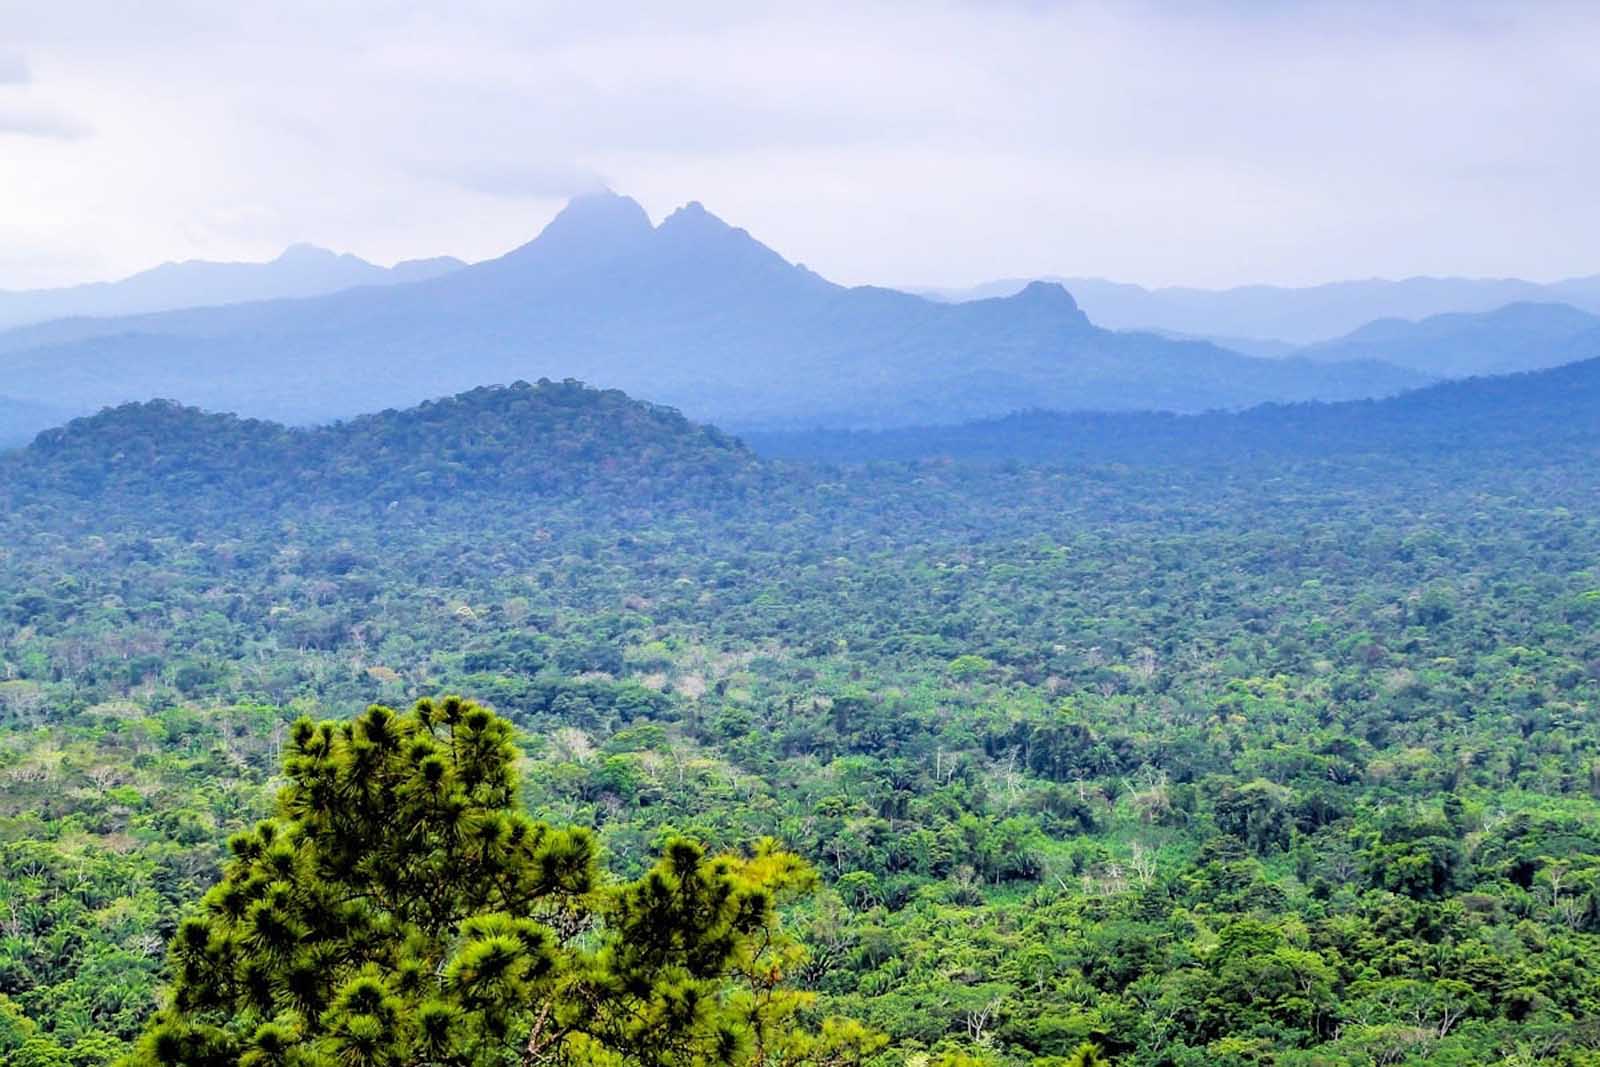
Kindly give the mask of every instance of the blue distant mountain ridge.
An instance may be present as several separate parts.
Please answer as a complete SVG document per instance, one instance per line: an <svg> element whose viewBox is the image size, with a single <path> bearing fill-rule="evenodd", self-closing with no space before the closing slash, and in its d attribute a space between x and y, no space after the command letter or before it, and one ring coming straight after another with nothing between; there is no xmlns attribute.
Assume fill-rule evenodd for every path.
<svg viewBox="0 0 1600 1067"><path fill-rule="evenodd" d="M1032 411L962 424L869 431L820 430L748 434L744 441L767 458L831 462L946 460L1064 464L1123 464L1236 469L1255 461L1341 465L1359 458L1402 464L1420 460L1440 467L1478 462L1486 451L1524 452L1532 463L1548 461L1561 454L1593 457L1600 441L1600 351L1593 358L1543 370L1446 382L1385 399L1321 404L1263 405L1241 412L1215 412L1196 415Z"/></svg>
<svg viewBox="0 0 1600 1067"><path fill-rule="evenodd" d="M447 273L464 265L459 259L440 257L404 261L391 268L377 266L351 254L340 254L309 244L295 244L267 263L210 262L198 260L166 263L115 282L92 283L61 288L23 291L0 291L0 329L70 317L128 315L192 307L318 295L363 285L383 285L420 280Z"/></svg>
<svg viewBox="0 0 1600 1067"><path fill-rule="evenodd" d="M532 241L499 258L413 281L363 286L315 296L36 324L0 333L0 382L16 401L77 412L150 397L177 397L205 408L299 424L331 420L499 382L574 377L669 405L730 428L832 425L872 427L963 421L1024 409L1204 411L1266 402L1382 396L1427 383L1432 375L1379 362L1255 358L1203 341L1102 328L1091 322L1063 286L1033 283L1008 297L951 304L879 287L842 287L804 269L692 202L654 226L637 202L604 192L575 199Z"/></svg>
<svg viewBox="0 0 1600 1067"><path fill-rule="evenodd" d="M1298 288L1258 285L1215 290L1185 287L1149 288L1092 277L1045 276L1068 287L1094 322L1112 329L1135 328L1210 339L1248 351L1284 349L1331 341L1378 319L1415 321L1450 313L1482 314L1517 303L1561 303L1600 315L1600 274L1541 284L1514 278L1495 279L1434 277L1352 280ZM1021 290L1031 279L1002 279L965 289L914 289L930 298L956 302L1007 296Z"/></svg>
<svg viewBox="0 0 1600 1067"><path fill-rule="evenodd" d="M1565 304L1518 302L1484 313L1447 313L1416 320L1378 319L1343 337L1297 350L1301 357L1322 361L1377 360L1444 378L1505 374L1546 368L1600 356L1600 317Z"/></svg>

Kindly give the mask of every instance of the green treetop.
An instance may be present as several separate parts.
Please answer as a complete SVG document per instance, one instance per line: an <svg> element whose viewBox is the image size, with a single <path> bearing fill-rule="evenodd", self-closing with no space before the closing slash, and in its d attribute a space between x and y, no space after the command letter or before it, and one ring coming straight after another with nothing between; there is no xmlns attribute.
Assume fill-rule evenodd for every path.
<svg viewBox="0 0 1600 1067"><path fill-rule="evenodd" d="M697 1064L845 1067L881 1046L882 1039L851 1022L829 1019L807 1028L811 998L783 982L804 953L780 928L775 905L811 886L814 875L799 858L764 843L749 857L708 857L694 842L673 840L655 867L636 883L614 884L602 874L591 835L534 822L518 810L512 725L485 709L451 697L402 714L376 705L351 722L296 723L275 818L231 839L232 862L173 940L171 997L138 1046L134 1067L387 1067L592 1064L685 1067Z"/></svg>

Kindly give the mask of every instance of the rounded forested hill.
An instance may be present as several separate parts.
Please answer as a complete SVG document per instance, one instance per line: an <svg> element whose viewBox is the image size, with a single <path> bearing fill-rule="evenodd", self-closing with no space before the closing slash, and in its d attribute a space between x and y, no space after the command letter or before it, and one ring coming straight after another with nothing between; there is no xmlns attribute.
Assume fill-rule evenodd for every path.
<svg viewBox="0 0 1600 1067"><path fill-rule="evenodd" d="M268 489L310 462L315 450L311 432L293 430L264 421L204 412L167 399L121 405L40 433L28 448L6 456L0 471L0 484L8 497L22 493L63 494L88 497L118 492L138 494L203 494L215 490L234 492Z"/></svg>
<svg viewBox="0 0 1600 1067"><path fill-rule="evenodd" d="M57 495L165 498L181 504L196 501L340 503L366 499L381 504L477 492L577 495L600 491L649 501L708 492L727 496L759 471L759 461L737 439L687 419L675 410L631 399L620 391L594 389L576 381L542 382L486 387L403 411L387 411L324 427L301 429L190 408L165 400L123 405L40 434L32 445L0 460L0 498L15 504Z"/></svg>
<svg viewBox="0 0 1600 1067"><path fill-rule="evenodd" d="M636 400L618 390L598 390L573 380L483 388L409 409L364 416L320 432L328 458L327 477L342 489L423 496L475 489L568 494L599 488L621 490L650 498L673 496L733 480L751 472L759 461L740 441L714 428L693 423L676 410Z"/></svg>

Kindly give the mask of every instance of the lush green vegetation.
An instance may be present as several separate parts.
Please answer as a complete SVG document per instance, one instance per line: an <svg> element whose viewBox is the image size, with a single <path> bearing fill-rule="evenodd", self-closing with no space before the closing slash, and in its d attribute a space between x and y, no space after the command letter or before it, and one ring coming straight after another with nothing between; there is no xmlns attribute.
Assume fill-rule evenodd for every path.
<svg viewBox="0 0 1600 1067"><path fill-rule="evenodd" d="M1600 447L1571 434L1551 449L1536 419L1467 450L1163 452L1129 463L784 465L614 394L544 385L492 391L310 433L201 415L168 405L126 408L77 425L0 464L0 1054L7 1064L100 1064L134 1047L170 981L174 1008L234 1015L245 1041L282 1005L231 999L194 950L245 936L215 929L273 847L257 827L315 818L292 800L308 770L304 718L345 720L370 702L399 707L440 692L463 692L513 722L521 799L497 798L495 819L594 845L593 952L616 926L607 905L691 837L748 881L770 836L816 869L821 885L785 905L781 927L804 951L783 976L798 997L794 1033L846 1016L887 1037L881 1061L1060 1065L1090 1041L1116 1064L1596 1063L1600 1037L1600 526L1594 504ZM462 906L405 951L445 974L483 903L449 880ZM351 964L318 977L324 1001L354 978ZM428 998L396 990L412 1027ZM338 1032L339 1012L296 1024Z"/></svg>
<svg viewBox="0 0 1600 1067"><path fill-rule="evenodd" d="M777 924L775 904L814 877L800 859L763 843L750 858L708 858L694 842L674 839L649 874L631 884L608 886L597 868L594 836L536 823L516 808L516 750L508 721L453 696L438 704L421 700L408 715L375 704L352 723L296 721L276 816L230 838L231 864L196 916L184 920L174 939L171 1001L141 1043L134 1063L156 1065L332 1065L582 1063L838 1065L857 1063L885 1039L843 1020L826 1020L815 1034L793 1024L815 996L784 987L785 973L803 953Z"/></svg>

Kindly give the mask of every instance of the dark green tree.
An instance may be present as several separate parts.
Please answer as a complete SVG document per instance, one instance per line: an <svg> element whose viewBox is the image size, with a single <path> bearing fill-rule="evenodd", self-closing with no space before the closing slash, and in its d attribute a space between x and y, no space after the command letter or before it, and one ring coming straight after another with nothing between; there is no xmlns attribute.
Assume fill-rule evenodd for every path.
<svg viewBox="0 0 1600 1067"><path fill-rule="evenodd" d="M1271 782L1258 779L1239 785L1227 784L1222 788L1215 805L1215 819L1220 830L1236 838L1257 854L1265 854L1285 848L1289 845L1292 821L1289 809L1290 791Z"/></svg>

